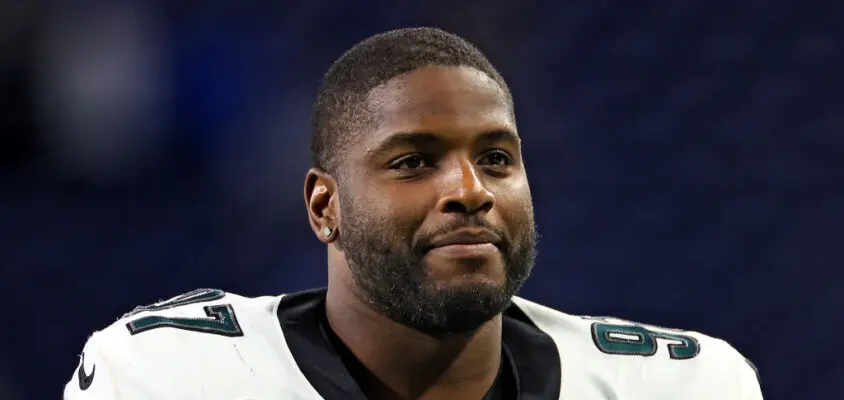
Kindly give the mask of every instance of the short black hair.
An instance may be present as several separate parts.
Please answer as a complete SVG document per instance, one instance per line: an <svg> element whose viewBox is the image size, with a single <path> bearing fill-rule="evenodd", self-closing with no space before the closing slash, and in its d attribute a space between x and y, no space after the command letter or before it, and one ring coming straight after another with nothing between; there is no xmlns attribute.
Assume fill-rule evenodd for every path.
<svg viewBox="0 0 844 400"><path fill-rule="evenodd" d="M506 95L508 104L512 111L512 96L503 78L480 50L466 40L454 34L433 27L414 27L387 31L364 39L346 52L334 62L323 78L313 110L311 122L311 156L313 166L334 174L340 166L340 161L354 132L363 128L371 119L365 107L365 97L371 90L397 76L423 67L435 65L446 66L465 66L474 68L484 73L499 84Z"/></svg>

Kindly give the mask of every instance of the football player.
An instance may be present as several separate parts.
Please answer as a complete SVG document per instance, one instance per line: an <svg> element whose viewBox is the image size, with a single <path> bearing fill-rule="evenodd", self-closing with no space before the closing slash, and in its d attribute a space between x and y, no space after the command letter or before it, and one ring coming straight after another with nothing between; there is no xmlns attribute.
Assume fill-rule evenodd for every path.
<svg viewBox="0 0 844 400"><path fill-rule="evenodd" d="M314 109L311 135L313 163L304 180L304 201L312 230L327 249L328 287L274 296L248 298L214 289L201 289L135 310L87 339L79 365L65 389L65 400L216 399L477 399L762 400L755 368L727 342L700 333L674 330L611 318L571 316L516 296L534 266L536 234L532 201L511 94L502 76L476 47L459 37L435 28L410 28L390 31L367 38L342 55L325 74Z"/></svg>

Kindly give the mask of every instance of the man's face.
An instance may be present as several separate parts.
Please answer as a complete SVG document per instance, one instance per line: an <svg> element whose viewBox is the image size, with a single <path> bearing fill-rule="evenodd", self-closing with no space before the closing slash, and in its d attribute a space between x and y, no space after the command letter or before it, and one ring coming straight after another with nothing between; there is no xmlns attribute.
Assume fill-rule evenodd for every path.
<svg viewBox="0 0 844 400"><path fill-rule="evenodd" d="M467 67L427 67L397 77L372 91L368 99L375 121L371 129L353 145L338 187L340 199L339 242L350 268L358 295L389 318L422 331L438 334L474 330L501 312L528 277L534 262L536 237L531 197L513 115L502 88L483 73Z"/></svg>

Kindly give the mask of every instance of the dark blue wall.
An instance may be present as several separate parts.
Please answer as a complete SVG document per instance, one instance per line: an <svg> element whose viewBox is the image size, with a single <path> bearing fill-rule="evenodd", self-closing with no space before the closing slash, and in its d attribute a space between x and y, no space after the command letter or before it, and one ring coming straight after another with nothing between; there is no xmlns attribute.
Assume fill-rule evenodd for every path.
<svg viewBox="0 0 844 400"><path fill-rule="evenodd" d="M86 336L135 306L199 287L218 287L248 295L271 294L324 285L324 249L311 235L300 195L306 169L308 112L320 77L335 56L364 36L395 26L436 23L477 42L500 68L514 93L542 238L538 268L522 295L571 313L610 315L705 332L728 340L759 366L766 399L844 399L838 340L844 295L843 275L844 199L844 2L813 0L802 5L765 1L546 2L544 6L519 7L517 2L430 2L413 7L384 2L334 0L291 9L278 5L225 7L214 2L137 2L128 9L92 5L70 9L32 5L0 50L0 123L2 127L0 181L0 289L6 294L0 352L0 376L5 372L8 390L28 399L54 398L71 375ZM60 92L57 82L78 81L95 88L109 87L108 70L138 84L122 91ZM55 109L78 113L89 121L117 121L73 128ZM95 150L63 162L57 154L87 140ZM90 21L110 21L124 28L72 35L98 25ZM107 105L127 96L142 99L116 111ZM154 97L139 96L148 85L159 89ZM87 114L70 106L93 103Z"/></svg>

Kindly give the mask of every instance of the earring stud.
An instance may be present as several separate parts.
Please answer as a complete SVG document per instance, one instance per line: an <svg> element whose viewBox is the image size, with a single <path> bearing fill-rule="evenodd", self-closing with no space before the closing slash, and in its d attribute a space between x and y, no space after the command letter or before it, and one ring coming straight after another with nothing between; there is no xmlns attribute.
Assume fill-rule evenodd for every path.
<svg viewBox="0 0 844 400"><path fill-rule="evenodd" d="M327 237L331 235L332 231L333 230L329 227L325 227L322 229L322 233L324 237Z"/></svg>

